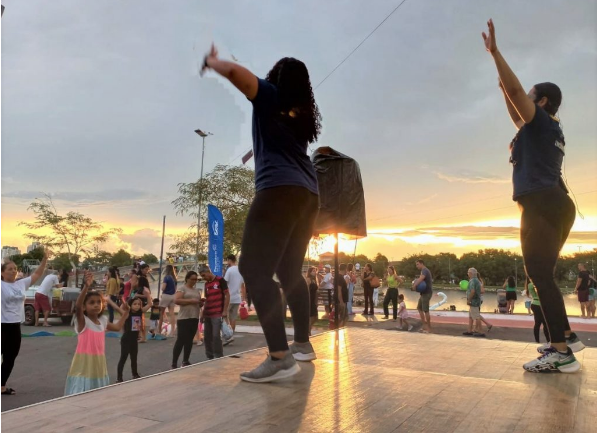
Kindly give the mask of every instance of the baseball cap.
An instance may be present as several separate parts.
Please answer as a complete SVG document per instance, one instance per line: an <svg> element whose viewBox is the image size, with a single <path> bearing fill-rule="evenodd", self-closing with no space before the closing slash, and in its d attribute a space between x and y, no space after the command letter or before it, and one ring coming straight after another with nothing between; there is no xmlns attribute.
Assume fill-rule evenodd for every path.
<svg viewBox="0 0 597 433"><path fill-rule="evenodd" d="M330 269L331 269L331 265L327 264L323 267Z"/></svg>

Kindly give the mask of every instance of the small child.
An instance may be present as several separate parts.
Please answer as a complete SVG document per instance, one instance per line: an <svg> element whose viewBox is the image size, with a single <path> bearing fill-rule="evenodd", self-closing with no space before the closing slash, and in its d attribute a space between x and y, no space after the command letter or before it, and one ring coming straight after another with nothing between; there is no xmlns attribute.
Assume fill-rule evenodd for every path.
<svg viewBox="0 0 597 433"><path fill-rule="evenodd" d="M407 330L410 331L413 329L413 325L408 323L408 312L406 308L404 300L404 296L403 294L399 294L398 298L399 304L399 310L397 314L399 319L400 319L400 326L396 328L403 330L404 324L407 325Z"/></svg>
<svg viewBox="0 0 597 433"><path fill-rule="evenodd" d="M77 348L66 379L65 395L76 394L109 385L109 377L107 367L105 351L105 330L119 332L128 316L128 305L123 305L121 319L116 323L109 323L107 317L103 315L105 307L104 300L99 292L89 290L93 282L93 274L86 270L84 278L84 286L76 301L76 317L75 330L78 335Z"/></svg>
<svg viewBox="0 0 597 433"><path fill-rule="evenodd" d="M137 361L139 338L139 334L144 328L144 316L151 306L149 303L144 308L141 298L131 298L127 303L130 309L128 317L124 323L124 331L120 341L121 345L121 354L117 368L117 383L123 382L123 371L126 361L130 354L131 362L131 367L133 379L140 378L137 368ZM116 310L122 313L121 309L117 307Z"/></svg>
<svg viewBox="0 0 597 433"><path fill-rule="evenodd" d="M150 327L149 331L152 335L151 339L155 339L156 333L157 328L158 330L158 324L160 316L159 298L154 298L152 302L150 313L151 311L150 320Z"/></svg>

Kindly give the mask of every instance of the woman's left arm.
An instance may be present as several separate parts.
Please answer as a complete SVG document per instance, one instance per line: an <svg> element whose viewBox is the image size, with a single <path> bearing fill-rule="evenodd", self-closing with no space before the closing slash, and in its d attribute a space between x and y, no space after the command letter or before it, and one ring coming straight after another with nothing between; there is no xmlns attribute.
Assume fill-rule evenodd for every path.
<svg viewBox="0 0 597 433"><path fill-rule="evenodd" d="M492 19L487 22L489 35L484 32L482 34L485 43L486 49L492 56L494 60L504 92L520 116L524 123L529 123L534 119L536 109L535 104L527 95L518 79L505 60L498 49L495 36L495 29Z"/></svg>
<svg viewBox="0 0 597 433"><path fill-rule="evenodd" d="M250 100L254 100L257 95L258 89L258 80L256 76L247 69L233 62L220 60L218 57L218 52L213 43L210 52L205 58L203 63L202 72L208 69L212 69L220 75L227 79Z"/></svg>

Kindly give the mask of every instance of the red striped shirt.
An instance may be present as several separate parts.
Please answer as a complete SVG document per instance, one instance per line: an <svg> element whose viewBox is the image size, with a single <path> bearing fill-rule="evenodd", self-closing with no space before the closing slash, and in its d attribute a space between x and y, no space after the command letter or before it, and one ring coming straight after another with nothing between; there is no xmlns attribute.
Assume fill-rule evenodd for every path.
<svg viewBox="0 0 597 433"><path fill-rule="evenodd" d="M210 282L206 282L205 286L206 294L206 300L204 308L204 317L209 318L220 317L223 315L223 311L225 298L225 294L228 293L228 287L226 281L221 277L215 277L215 279Z"/></svg>

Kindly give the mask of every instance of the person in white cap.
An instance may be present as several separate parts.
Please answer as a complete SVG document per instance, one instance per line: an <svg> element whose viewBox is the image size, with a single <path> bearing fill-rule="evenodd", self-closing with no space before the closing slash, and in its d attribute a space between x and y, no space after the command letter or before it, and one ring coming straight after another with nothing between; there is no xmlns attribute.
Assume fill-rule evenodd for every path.
<svg viewBox="0 0 597 433"><path fill-rule="evenodd" d="M324 266L325 274L320 284L320 289L327 291L327 302L325 302L325 309L326 315L321 318L324 319L328 318L331 311L332 300L333 280L333 276L331 272L331 265L327 264Z"/></svg>

